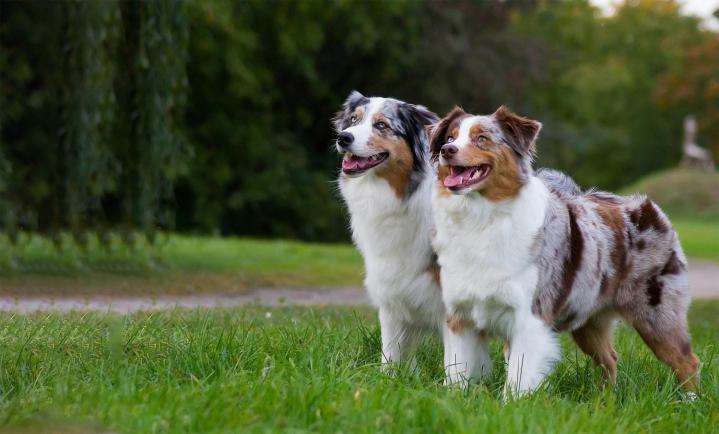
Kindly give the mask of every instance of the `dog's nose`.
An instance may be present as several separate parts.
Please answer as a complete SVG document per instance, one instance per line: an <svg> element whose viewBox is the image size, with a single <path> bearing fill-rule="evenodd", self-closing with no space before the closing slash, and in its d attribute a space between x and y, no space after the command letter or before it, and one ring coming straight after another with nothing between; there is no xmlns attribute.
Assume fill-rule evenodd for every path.
<svg viewBox="0 0 719 434"><path fill-rule="evenodd" d="M337 141L338 145L344 148L350 145L351 145L354 140L354 135L348 132L341 132L338 134Z"/></svg>
<svg viewBox="0 0 719 434"><path fill-rule="evenodd" d="M441 151L442 156L446 158L450 158L451 157L458 152L458 148L454 145L448 144L446 144L442 146Z"/></svg>

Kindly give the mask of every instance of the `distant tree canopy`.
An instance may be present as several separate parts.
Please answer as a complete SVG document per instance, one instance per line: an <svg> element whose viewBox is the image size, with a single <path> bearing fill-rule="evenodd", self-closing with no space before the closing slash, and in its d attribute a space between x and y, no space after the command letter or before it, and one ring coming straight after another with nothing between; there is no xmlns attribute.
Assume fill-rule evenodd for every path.
<svg viewBox="0 0 719 434"><path fill-rule="evenodd" d="M534 1L300 0L175 0L79 2L32 1L0 3L0 222L8 234L22 229L49 234L72 232L80 241L87 231L153 234L156 229L338 241L347 238L347 221L334 184L339 158L331 149L334 134L329 119L352 88L371 95L389 95L426 105L441 115L457 104L472 112L491 112L502 103L544 122L537 163L564 169L584 185L618 188L650 172L676 164L680 156L681 118L695 112L700 123L700 144L710 147L719 158L717 34L700 29L696 18L681 16L674 1L636 0L619 7L615 16L603 17L588 1L556 2Z"/></svg>
<svg viewBox="0 0 719 434"><path fill-rule="evenodd" d="M3 178L3 226L10 235L22 228L52 235L69 230L80 242L89 231L121 230L126 233L143 232L151 236L157 227L170 227L173 223L163 202L172 200L173 182L188 166L192 149L184 138L181 128L185 107L187 26L180 1L166 0L147 2L92 1L42 2L3 2L0 8L1 95Z"/></svg>

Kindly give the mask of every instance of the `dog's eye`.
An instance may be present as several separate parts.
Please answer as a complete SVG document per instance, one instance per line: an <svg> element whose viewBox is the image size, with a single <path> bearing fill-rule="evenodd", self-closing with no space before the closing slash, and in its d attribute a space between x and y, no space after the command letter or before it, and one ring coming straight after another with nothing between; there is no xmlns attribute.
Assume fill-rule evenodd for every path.
<svg viewBox="0 0 719 434"><path fill-rule="evenodd" d="M351 116L350 120L351 124L355 124L356 123L358 118L356 118L358 117L354 115L352 116Z"/></svg>
<svg viewBox="0 0 719 434"><path fill-rule="evenodd" d="M455 139L454 138L450 136L449 138L448 136L447 143L451 143L454 142Z"/></svg>
<svg viewBox="0 0 719 434"><path fill-rule="evenodd" d="M387 128L387 124L384 122L381 121L374 124L375 127L380 130L383 130Z"/></svg>
<svg viewBox="0 0 719 434"><path fill-rule="evenodd" d="M488 137L484 135L479 135L478 137L478 141L482 142L486 142L488 139Z"/></svg>

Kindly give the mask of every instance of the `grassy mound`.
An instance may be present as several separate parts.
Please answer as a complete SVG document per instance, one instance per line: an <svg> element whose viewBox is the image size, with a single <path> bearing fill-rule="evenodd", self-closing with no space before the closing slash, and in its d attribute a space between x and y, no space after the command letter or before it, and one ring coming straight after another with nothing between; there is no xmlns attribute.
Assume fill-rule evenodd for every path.
<svg viewBox="0 0 719 434"><path fill-rule="evenodd" d="M719 219L719 173L708 173L680 168L655 173L640 180L636 183L624 189L622 194L640 193L648 195L651 199L657 203L672 217L681 217Z"/></svg>

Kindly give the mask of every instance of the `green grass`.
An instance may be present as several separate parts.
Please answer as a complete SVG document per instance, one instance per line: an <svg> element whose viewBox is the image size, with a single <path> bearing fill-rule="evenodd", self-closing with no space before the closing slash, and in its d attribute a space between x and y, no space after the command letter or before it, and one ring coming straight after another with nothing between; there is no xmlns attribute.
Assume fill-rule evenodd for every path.
<svg viewBox="0 0 719 434"><path fill-rule="evenodd" d="M47 239L36 237L26 240L17 254L20 270L0 277L0 288L17 288L15 292L60 293L67 292L146 293L239 292L258 287L313 287L358 286L362 284L363 266L361 257L354 247L348 244L317 244L291 241L232 238L219 238L173 235L151 249L141 247L134 251L116 242L109 251L93 243L83 255L83 261L78 261L78 249L74 247L60 254ZM696 219L678 218L674 220L687 256L719 261L719 219ZM75 266L78 262L83 265L79 268Z"/></svg>
<svg viewBox="0 0 719 434"><path fill-rule="evenodd" d="M675 168L654 173L623 189L622 194L640 193L645 194L654 201L666 212L675 218L681 218L693 220L708 220L719 221L719 172L710 173L682 168Z"/></svg>
<svg viewBox="0 0 719 434"><path fill-rule="evenodd" d="M706 259L719 260L719 220L711 221L704 221L680 219L676 219L672 222L678 233L683 247L688 256Z"/></svg>
<svg viewBox="0 0 719 434"><path fill-rule="evenodd" d="M499 397L505 371L498 343L492 347L496 370L490 382L465 389L443 387L440 346L436 340L428 340L421 349L417 372L401 369L396 376L387 376L378 369L379 331L373 310L340 308L306 309L298 308L168 312L127 316L98 315L3 315L0 324L0 423L9 432L99 432L103 429L123 433L326 432L490 432L505 433L714 432L719 423L719 361L715 354L719 329L719 302L696 303L690 315L695 350L703 362L702 375L703 395L696 402L686 402L668 369L655 359L632 331L622 326L616 339L620 358L617 389L603 386L600 372L563 337L564 358L544 388L533 396L505 404Z"/></svg>
<svg viewBox="0 0 719 434"><path fill-rule="evenodd" d="M356 285L361 283L362 273L362 262L359 254L354 247L348 244L318 244L277 240L263 240L228 238L203 238L174 236L166 248L164 256L172 268L185 270L246 273L268 281L280 279L296 286L316 286Z"/></svg>
<svg viewBox="0 0 719 434"><path fill-rule="evenodd" d="M65 292L140 293L240 292L256 287L315 287L362 286L363 260L351 244L325 244L278 240L265 240L172 235L153 246L141 245L133 250L116 239L108 248L91 239L87 249L82 250L72 243L66 243L63 251L58 251L48 239L40 237L24 237L20 245L13 247L0 243L0 288L18 293L61 293ZM3 272L3 253L6 265Z"/></svg>

